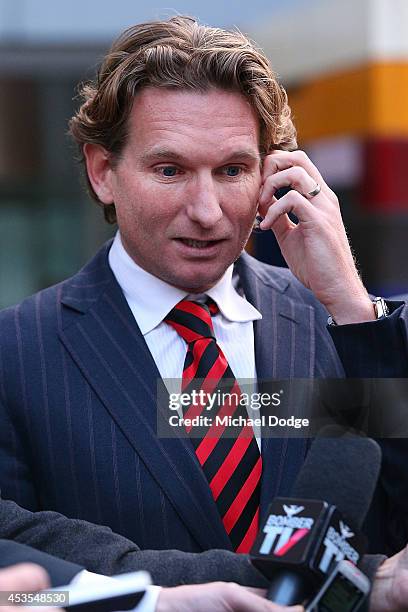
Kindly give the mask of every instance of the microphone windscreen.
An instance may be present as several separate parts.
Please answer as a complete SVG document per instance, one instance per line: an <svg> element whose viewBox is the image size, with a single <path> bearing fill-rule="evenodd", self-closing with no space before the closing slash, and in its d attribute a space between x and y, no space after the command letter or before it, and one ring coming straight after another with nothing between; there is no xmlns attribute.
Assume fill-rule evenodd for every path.
<svg viewBox="0 0 408 612"><path fill-rule="evenodd" d="M374 440L347 433L338 437L333 437L344 431L334 425L325 428L314 441L295 482L291 495L295 498L299 498L323 500L336 506L343 515L348 518L356 529L360 529L370 506L381 468L381 450L379 446Z"/></svg>

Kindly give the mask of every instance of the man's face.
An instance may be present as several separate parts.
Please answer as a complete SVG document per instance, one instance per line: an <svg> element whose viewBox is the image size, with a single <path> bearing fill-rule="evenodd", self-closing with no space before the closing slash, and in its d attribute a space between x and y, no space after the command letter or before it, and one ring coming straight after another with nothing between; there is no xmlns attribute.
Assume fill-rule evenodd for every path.
<svg viewBox="0 0 408 612"><path fill-rule="evenodd" d="M127 143L115 166L108 171L108 178L124 247L133 260L147 271L172 285L190 292L202 292L214 285L221 277L229 265L236 260L248 240L256 211L261 178L258 123L255 115L245 98L239 94L216 89L205 93L146 87L136 98L129 118Z"/></svg>

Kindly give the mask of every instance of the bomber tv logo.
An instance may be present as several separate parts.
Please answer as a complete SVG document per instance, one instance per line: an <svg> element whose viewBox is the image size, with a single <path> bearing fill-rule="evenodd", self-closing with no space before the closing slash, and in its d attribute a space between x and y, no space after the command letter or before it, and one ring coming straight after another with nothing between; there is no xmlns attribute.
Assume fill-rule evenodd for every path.
<svg viewBox="0 0 408 612"><path fill-rule="evenodd" d="M270 514L263 530L265 537L259 550L260 554L268 555L272 554L278 557L283 557L292 549L294 545L305 537L310 531L314 523L314 519L310 518L295 516L305 509L304 506L290 505L283 504L283 509L286 515Z"/></svg>
<svg viewBox="0 0 408 612"><path fill-rule="evenodd" d="M349 527L341 521L339 521L340 529L342 538L345 539L347 539L354 536L354 533L350 531Z"/></svg>
<svg viewBox="0 0 408 612"><path fill-rule="evenodd" d="M283 507L284 510L289 517L297 514L304 510L304 506L300 506L292 505L289 506L284 504Z"/></svg>
<svg viewBox="0 0 408 612"><path fill-rule="evenodd" d="M356 565L359 561L360 555L355 549L347 540L351 538L355 535L345 523L339 520L340 533L332 526L330 526L323 542L325 549L320 562L319 568L322 572L327 573L332 562L334 561L338 562L346 558Z"/></svg>

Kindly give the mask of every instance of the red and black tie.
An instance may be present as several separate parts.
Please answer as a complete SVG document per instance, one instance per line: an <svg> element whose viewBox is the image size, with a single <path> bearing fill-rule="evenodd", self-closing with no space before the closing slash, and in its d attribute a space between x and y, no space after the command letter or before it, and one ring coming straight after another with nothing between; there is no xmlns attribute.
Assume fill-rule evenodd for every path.
<svg viewBox="0 0 408 612"><path fill-rule="evenodd" d="M258 532L259 514L260 482L262 470L262 460L252 427L247 424L237 429L237 437L226 437L226 426L216 425L213 418L213 423L199 438L192 427L186 428L194 446L197 458L206 476L225 528L236 552L247 553L250 549ZM183 370L182 391L188 393L197 388L211 394L228 396L226 401L221 405L217 404L217 412L218 416L248 417L245 406L234 398L241 398L241 389L221 349L215 339L211 316L218 312L218 307L212 300L204 304L187 300L181 300L164 320L173 327L186 342L188 346ZM184 409L184 418L192 418L205 412L205 404L191 405Z"/></svg>

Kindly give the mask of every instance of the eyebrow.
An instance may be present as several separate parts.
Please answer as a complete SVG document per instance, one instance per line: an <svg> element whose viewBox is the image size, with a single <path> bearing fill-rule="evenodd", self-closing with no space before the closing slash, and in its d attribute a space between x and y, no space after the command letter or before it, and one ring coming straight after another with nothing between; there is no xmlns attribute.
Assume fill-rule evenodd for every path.
<svg viewBox="0 0 408 612"><path fill-rule="evenodd" d="M154 148L142 155L142 162L148 163L156 160L165 159L169 160L169 159L182 162L189 162L190 159L170 149L164 148ZM259 153L255 153L252 149L244 149L240 150L234 151L225 157L224 161L220 162L220 166L231 160L238 161L261 162L261 157Z"/></svg>

